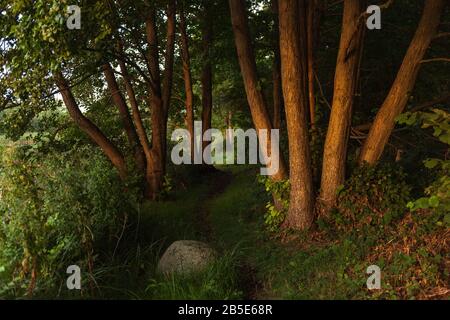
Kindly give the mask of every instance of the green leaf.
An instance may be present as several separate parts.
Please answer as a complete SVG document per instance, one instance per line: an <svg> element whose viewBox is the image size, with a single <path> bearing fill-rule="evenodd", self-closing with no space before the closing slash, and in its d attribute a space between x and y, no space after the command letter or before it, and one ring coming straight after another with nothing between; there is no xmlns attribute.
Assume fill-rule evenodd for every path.
<svg viewBox="0 0 450 320"><path fill-rule="evenodd" d="M448 215L445 215L444 219L444 223L448 226L450 226L450 214L446 214Z"/></svg>
<svg viewBox="0 0 450 320"><path fill-rule="evenodd" d="M423 209L429 208L429 198L421 198L416 201L415 201L414 205L414 209L412 210Z"/></svg>
<svg viewBox="0 0 450 320"><path fill-rule="evenodd" d="M344 185L341 185L337 187L336 191L336 195L340 195L341 193L344 189L345 188Z"/></svg>
<svg viewBox="0 0 450 320"><path fill-rule="evenodd" d="M449 146L450 144L450 133L446 133L446 134L440 136L439 139L441 141L444 143L448 144Z"/></svg>
<svg viewBox="0 0 450 320"><path fill-rule="evenodd" d="M429 169L433 169L434 168L439 164L440 164L440 160L436 159L427 159L424 163L425 167Z"/></svg>
<svg viewBox="0 0 450 320"><path fill-rule="evenodd" d="M440 202L439 198L437 196L434 196L430 197L428 202L429 202L430 207L437 208L439 206Z"/></svg>

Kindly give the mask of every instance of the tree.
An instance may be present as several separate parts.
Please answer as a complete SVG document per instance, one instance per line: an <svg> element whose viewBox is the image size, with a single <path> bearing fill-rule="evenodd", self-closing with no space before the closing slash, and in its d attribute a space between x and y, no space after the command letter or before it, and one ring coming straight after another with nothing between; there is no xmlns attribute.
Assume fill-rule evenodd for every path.
<svg viewBox="0 0 450 320"><path fill-rule="evenodd" d="M121 39L118 42L119 65L122 76L130 105L131 105L133 124L135 125L140 144L144 153L145 157L145 167L147 163L151 157L151 148L141 114L132 81L126 65L124 52L123 45ZM144 193L148 195L149 185L147 180ZM147 167L142 170L147 178Z"/></svg>
<svg viewBox="0 0 450 320"><path fill-rule="evenodd" d="M127 105L125 100L120 90L118 85L112 68L109 63L105 63L102 67L106 80L108 88L112 96L114 103L118 108L120 117L121 117L123 127L127 136L129 144L134 152L134 157L137 168L142 173L145 169L146 161L143 150L142 146L139 140Z"/></svg>
<svg viewBox="0 0 450 320"><path fill-rule="evenodd" d="M320 24L323 8L322 0L312 0L307 2L306 32L307 40L307 46L306 44L307 52L308 80L308 95L310 114L310 122L312 127L314 127L316 121L315 110L316 101L315 92L315 62L316 51L319 41L319 34Z"/></svg>
<svg viewBox="0 0 450 320"><path fill-rule="evenodd" d="M189 38L188 38L186 22L184 5L180 4L179 9L180 23L181 45L182 58L183 68L183 76L185 88L186 121L187 129L190 134L191 156L193 160L194 154L194 143L195 139L194 130L194 108L193 103L194 97L192 81L191 68L189 48Z"/></svg>
<svg viewBox="0 0 450 320"><path fill-rule="evenodd" d="M436 0L434 1L425 1L423 13L415 34L410 44L396 78L386 98L377 114L372 126L362 148L359 159L360 163L374 164L379 160L389 139L395 125L395 119L404 109L407 103L416 81L422 60L439 26L440 18L447 1L443 0Z"/></svg>
<svg viewBox="0 0 450 320"><path fill-rule="evenodd" d="M201 120L202 118L202 134L211 128L213 102L212 73L211 50L213 31L211 16L211 6L210 1L207 0L202 2L203 8L201 28L202 38L202 58L203 62L201 74L202 109ZM203 141L202 146L202 151L207 147L208 143L207 141Z"/></svg>
<svg viewBox="0 0 450 320"><path fill-rule="evenodd" d="M168 111L170 102L173 76L173 72L176 19L175 18L175 1L169 1L167 12L167 33L166 48L164 60L165 65L163 81L161 81L159 56L158 35L158 31L156 21L156 12L153 7L146 19L146 29L147 43L149 48L148 53L148 62L151 82L150 89L150 100L152 127L152 147L150 157L147 162L147 180L149 184L148 198L155 199L162 187L166 168L166 150Z"/></svg>
<svg viewBox="0 0 450 320"><path fill-rule="evenodd" d="M263 129L270 130L273 128L268 111L266 102L261 91L258 80L256 64L249 31L245 6L245 1L241 0L229 0L229 5L231 13L231 17L239 63L243 79L248 101L254 125L258 132ZM278 173L271 177L275 181L280 181L287 178L287 168L280 153L280 164ZM271 144L270 134L266 142L268 146ZM265 148L270 151L270 147Z"/></svg>
<svg viewBox="0 0 450 320"><path fill-rule="evenodd" d="M274 41L273 49L274 53L274 58L272 70L273 92L273 115L272 120L274 128L279 129L281 128L281 118L282 108L284 103L283 98L282 88L281 73L280 50L278 23L278 0L272 0L271 4L271 8L274 16L274 35L273 33Z"/></svg>
<svg viewBox="0 0 450 320"><path fill-rule="evenodd" d="M69 114L78 127L83 131L98 145L118 171L120 176L123 180L127 178L128 175L124 157L118 149L103 133L99 128L86 117L83 114L79 108L66 80L61 72L60 72L55 75L55 80L67 109Z"/></svg>
<svg viewBox="0 0 450 320"><path fill-rule="evenodd" d="M347 146L348 142L352 116L352 112L358 80L358 74L363 40L364 28L364 19L362 19L362 14L365 9L364 1L356 0L349 0L344 2L344 9L341 35L335 73L333 98L332 107L324 148L320 199L325 208L328 209L335 203L337 189L345 181L345 168L347 156Z"/></svg>
<svg viewBox="0 0 450 320"><path fill-rule="evenodd" d="M279 2L279 23L282 83L284 99L289 143L290 193L290 201L288 214L285 221L285 226L301 230L307 229L311 226L314 216L314 196L309 145L307 118L308 110L307 106L306 79L305 75L307 71L301 61L302 56L299 39L300 35L300 27L298 21L300 7L296 0L284 0Z"/></svg>

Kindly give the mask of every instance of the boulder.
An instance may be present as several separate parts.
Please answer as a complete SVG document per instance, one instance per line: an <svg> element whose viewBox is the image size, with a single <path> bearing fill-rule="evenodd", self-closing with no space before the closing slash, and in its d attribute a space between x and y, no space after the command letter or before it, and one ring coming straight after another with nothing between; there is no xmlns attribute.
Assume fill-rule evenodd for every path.
<svg viewBox="0 0 450 320"><path fill-rule="evenodd" d="M158 264L157 271L163 274L174 274L172 273L182 274L203 271L207 265L214 261L217 256L217 252L207 244L199 241L183 240L181 241L177 241L170 245L161 258Z"/></svg>

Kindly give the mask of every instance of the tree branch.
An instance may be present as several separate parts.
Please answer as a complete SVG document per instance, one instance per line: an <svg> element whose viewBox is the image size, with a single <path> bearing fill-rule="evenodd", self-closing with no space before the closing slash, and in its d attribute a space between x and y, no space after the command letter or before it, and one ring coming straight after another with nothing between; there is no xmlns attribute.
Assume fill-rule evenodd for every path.
<svg viewBox="0 0 450 320"><path fill-rule="evenodd" d="M450 58L447 58L444 57L440 58L435 58L422 60L420 63L423 64L423 63L436 62L450 62Z"/></svg>
<svg viewBox="0 0 450 320"><path fill-rule="evenodd" d="M442 33L438 33L434 38L435 39L443 38L444 37L448 37L450 36L450 32L440 32Z"/></svg>

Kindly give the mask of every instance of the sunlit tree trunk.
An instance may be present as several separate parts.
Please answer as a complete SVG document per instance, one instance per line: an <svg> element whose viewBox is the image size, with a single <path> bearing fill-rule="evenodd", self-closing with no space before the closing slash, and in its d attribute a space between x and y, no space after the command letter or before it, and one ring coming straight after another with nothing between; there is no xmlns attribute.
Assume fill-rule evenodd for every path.
<svg viewBox="0 0 450 320"><path fill-rule="evenodd" d="M364 20L359 18L365 9L364 2L359 0L348 0L344 2L344 9L340 42L335 74L332 108L327 133L324 149L320 199L325 212L333 205L336 199L336 192L339 186L344 183L345 175L345 169L347 153L347 147L351 125L352 112L358 80L358 70L364 31Z"/></svg>
<svg viewBox="0 0 450 320"><path fill-rule="evenodd" d="M440 18L445 6L449 2L445 0L426 0L422 16L415 34L410 44L396 78L370 129L368 136L361 151L359 160L361 164L365 162L372 164L376 163L380 159L395 125L395 119L404 110L415 84L422 60L436 32L440 22Z"/></svg>
<svg viewBox="0 0 450 320"><path fill-rule="evenodd" d="M273 128L265 100L259 86L255 59L250 36L248 25L245 5L245 1L241 0L229 0L229 4L231 12L232 25L233 29L238 58L246 92L247 98L255 128L258 132L262 129L270 130ZM287 169L284 160L280 153L280 163L278 173L270 177L274 180L279 181L288 178ZM271 140L269 134L267 145L267 150L270 150Z"/></svg>
<svg viewBox="0 0 450 320"><path fill-rule="evenodd" d="M279 23L282 83L289 143L290 193L289 210L284 225L285 227L300 230L308 229L312 224L314 217L314 196L308 133L308 110L306 102L307 93L305 82L306 66L300 46L300 27L298 18L300 13L299 2L295 0L279 0Z"/></svg>

